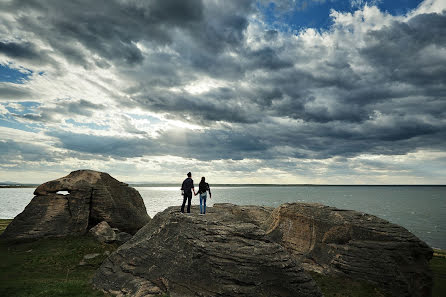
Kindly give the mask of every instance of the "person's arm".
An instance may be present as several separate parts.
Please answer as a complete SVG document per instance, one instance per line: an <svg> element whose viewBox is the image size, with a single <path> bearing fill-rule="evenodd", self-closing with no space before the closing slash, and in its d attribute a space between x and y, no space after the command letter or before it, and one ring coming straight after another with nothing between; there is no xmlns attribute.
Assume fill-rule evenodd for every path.
<svg viewBox="0 0 446 297"><path fill-rule="evenodd" d="M210 197L211 199L212 196L209 184L207 185L208 187L208 189Z"/></svg>
<svg viewBox="0 0 446 297"><path fill-rule="evenodd" d="M194 186L193 180L191 180L192 184L192 187L191 187L193 191L195 196L197 195L195 191Z"/></svg>

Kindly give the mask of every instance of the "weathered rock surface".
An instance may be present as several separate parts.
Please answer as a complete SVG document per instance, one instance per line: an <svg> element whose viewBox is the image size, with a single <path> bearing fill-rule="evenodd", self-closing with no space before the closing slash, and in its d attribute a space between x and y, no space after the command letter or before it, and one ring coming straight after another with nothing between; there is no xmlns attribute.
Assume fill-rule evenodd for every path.
<svg viewBox="0 0 446 297"><path fill-rule="evenodd" d="M101 242L110 243L116 241L117 237L115 232L106 221L102 221L102 222L98 224L89 230L89 233L99 241Z"/></svg>
<svg viewBox="0 0 446 297"><path fill-rule="evenodd" d="M322 296L314 281L306 274L289 253L280 245L270 240L264 230L259 227L266 220L271 209L256 207L242 207L231 205L218 205L208 209L206 216L199 216L197 207L192 208L193 214L189 215L179 213L179 207L172 207L157 215L131 239L105 260L93 279L93 283L95 287L119 296L154 296L166 293L173 297L203 296L272 296Z"/></svg>
<svg viewBox="0 0 446 297"><path fill-rule="evenodd" d="M118 232L116 235L116 242L121 244L126 242L132 238L132 235L128 234L130 233L122 232Z"/></svg>
<svg viewBox="0 0 446 297"><path fill-rule="evenodd" d="M143 200L138 192L124 183L118 181L106 173L88 170L78 170L71 173L67 176L59 179L47 182L37 187L34 193L36 195L23 211L14 219L1 236L3 238L16 240L25 239L31 239L43 237L57 237L69 235L83 235L92 227L102 221L106 221L111 227L133 234L143 226L150 221ZM59 191L69 191L67 195L58 194Z"/></svg>
<svg viewBox="0 0 446 297"><path fill-rule="evenodd" d="M102 221L102 222L93 227L89 230L89 233L100 242L108 243L112 243L116 242L121 244L129 240L132 236L131 234L125 232L121 232L118 228L111 228L109 224L105 221Z"/></svg>
<svg viewBox="0 0 446 297"><path fill-rule="evenodd" d="M318 204L295 203L281 205L273 211L268 223L267 233L295 256L303 264L305 269L330 274L341 274L354 279L361 279L373 282L385 288L395 296L431 296L432 278L428 263L432 256L432 249L404 228L374 216L354 211L342 210Z"/></svg>

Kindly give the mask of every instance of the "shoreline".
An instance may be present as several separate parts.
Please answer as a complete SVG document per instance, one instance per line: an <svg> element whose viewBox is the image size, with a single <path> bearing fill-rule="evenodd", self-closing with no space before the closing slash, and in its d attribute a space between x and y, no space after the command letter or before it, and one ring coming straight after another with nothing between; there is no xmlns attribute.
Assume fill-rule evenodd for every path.
<svg viewBox="0 0 446 297"><path fill-rule="evenodd" d="M446 187L446 185L426 184L415 185L387 184L378 185L370 184L372 185L364 184L360 184L356 185L352 184L212 184L213 187L271 187ZM157 184L143 183L139 184L129 183L128 185L135 188L144 187L180 187L180 185L175 183ZM39 184L18 184L16 185L0 185L0 189L5 188L35 188L39 186Z"/></svg>

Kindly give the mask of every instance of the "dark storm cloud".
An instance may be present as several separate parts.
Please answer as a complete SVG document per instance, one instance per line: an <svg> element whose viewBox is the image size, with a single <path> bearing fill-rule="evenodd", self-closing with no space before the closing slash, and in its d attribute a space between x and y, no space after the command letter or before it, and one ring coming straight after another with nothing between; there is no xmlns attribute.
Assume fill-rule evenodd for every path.
<svg viewBox="0 0 446 297"><path fill-rule="evenodd" d="M29 42L26 42L22 44L13 42L1 42L0 40L0 53L2 53L10 57L15 58L21 58L34 59L39 58L39 57L38 53L37 53L34 45Z"/></svg>
<svg viewBox="0 0 446 297"><path fill-rule="evenodd" d="M263 68L267 70L272 70L270 71L278 70L284 68L292 67L293 65L292 61L288 61L281 59L273 49L269 47L266 47L261 49L250 52L246 55L246 57L252 65L251 67L255 69Z"/></svg>
<svg viewBox="0 0 446 297"><path fill-rule="evenodd" d="M135 43L142 40L148 40L163 43L171 43L170 30L177 28L187 29L202 20L202 3L198 0L175 1L171 0L163 1L104 1L88 1L80 0L63 3L55 0L37 0L25 1L17 0L1 4L2 10L16 11L20 10L20 14L16 16L22 31L34 32L41 40L46 40L55 50L61 53L72 62L87 64L86 50L112 61L121 62L132 65L141 62L144 58Z"/></svg>
<svg viewBox="0 0 446 297"><path fill-rule="evenodd" d="M100 136L88 134L81 134L64 131L55 131L47 132L47 135L58 138L62 147L76 152L96 154L108 157L125 158L141 157L145 155L160 156L174 155L186 158L193 158L201 160L230 159L240 160L249 157L256 156L259 158L268 158L267 146L259 140L245 133L234 131L226 131L220 130L208 132L206 131L194 132L184 129L170 130L162 132L158 138L149 138L109 136Z"/></svg>
<svg viewBox="0 0 446 297"><path fill-rule="evenodd" d="M20 61L24 61L29 62L33 64L43 65L50 64L57 66L57 62L56 62L50 57L49 57L47 52L39 49L35 45L30 42L21 42L23 43L15 42L4 42L0 41L0 54L5 54L8 58Z"/></svg>
<svg viewBox="0 0 446 297"><path fill-rule="evenodd" d="M125 158L167 154L207 160L222 159L301 157L306 158L352 157L361 154L403 154L423 148L443 150L445 145L446 77L446 14L421 14L405 20L401 16L379 29L362 29L367 33L354 32L356 26L338 24L322 34L280 32L263 27L252 20L258 12L254 1L78 1L33 0L0 3L0 9L21 12L15 16L20 30L37 38L71 63L93 69L97 67L114 69L127 85L123 97L109 93L121 108L137 107L153 112L162 113L165 117L200 124L209 128L206 132L183 133L191 142L174 142L182 138L171 131L161 133L158 139L109 137L65 132L50 132L51 136L58 137L63 147L74 151ZM92 116L94 111L106 107L92 103L88 100L58 103L56 108L41 107L34 113L20 116L37 121L53 121L56 115L71 115ZM3 52L11 57L39 55L39 51L30 40L20 43L3 43ZM211 79L209 90L197 92L189 91L192 83ZM132 134L145 135L124 119L124 130ZM290 1L279 1L277 8L289 6ZM365 28L367 19L355 20ZM212 79L223 84L214 86Z"/></svg>
<svg viewBox="0 0 446 297"><path fill-rule="evenodd" d="M13 101L19 99L29 99L32 95L30 91L24 88L16 86L16 85L9 83L4 83L0 82L0 100L9 101Z"/></svg>
<svg viewBox="0 0 446 297"><path fill-rule="evenodd" d="M248 106L240 104L237 100L238 98L236 94L230 90L225 88L221 88L208 92L203 95L194 95L185 93L181 94L165 91L135 98L137 103L141 106L153 111L168 112L172 114L172 118L182 119L189 118L193 122L199 122L203 123L221 121L237 123L250 123L259 121L259 114L254 113Z"/></svg>
<svg viewBox="0 0 446 297"><path fill-rule="evenodd" d="M367 35L369 46L361 50L361 54L384 74L382 79L388 81L408 83L419 86L428 91L430 87L440 83L444 87L446 75L445 58L443 55L432 55L432 49L438 49L445 48L446 44L446 14L422 14L414 17L407 22L402 22L394 21L392 25L376 31L372 31Z"/></svg>
<svg viewBox="0 0 446 297"><path fill-rule="evenodd" d="M42 161L52 162L50 161L60 160L61 156L49 150L48 147L39 144L35 144L22 142L11 140L0 140L0 164L5 164L14 163L21 160L29 161L33 162Z"/></svg>
<svg viewBox="0 0 446 297"><path fill-rule="evenodd" d="M75 101L64 101L56 103L56 107L51 107L39 106L35 111L35 113L18 114L14 113L13 115L16 117L26 119L31 121L40 122L52 122L57 118L61 116L67 118L77 115L81 116L90 117L92 116L94 111L97 110L103 109L106 107L101 104L96 104L86 100L81 100Z"/></svg>
<svg viewBox="0 0 446 297"><path fill-rule="evenodd" d="M353 156L364 153L383 154L403 154L422 148L441 149L444 136L441 131L446 128L441 119L445 116L446 70L444 51L446 47L445 38L444 14L418 15L407 22L395 21L382 29L369 32L362 47L357 49L344 47L330 48L318 45L319 54L311 54L312 48L299 41L287 43L280 46L264 46L254 50L245 49L236 51L237 55L234 60L228 58L226 66L237 60L242 70L232 78L243 81L245 85L234 83L231 88L219 88L196 95L163 91L163 95L131 96L140 106L148 109L170 113L175 118L201 123L228 122L236 124L241 129L258 129L258 133L249 136L268 144L268 152L275 147L291 146L295 149L294 157L306 157L325 158L336 156ZM306 125L290 133L284 132L289 127L265 127L264 119L269 116L300 120ZM209 68L207 75L232 81L231 75L225 76L223 67L219 69L221 73L217 77L212 69L224 55L214 55L215 59L208 64L204 60L202 69ZM276 33L267 32L262 42L277 39ZM357 72L357 66L368 68L367 72Z"/></svg>

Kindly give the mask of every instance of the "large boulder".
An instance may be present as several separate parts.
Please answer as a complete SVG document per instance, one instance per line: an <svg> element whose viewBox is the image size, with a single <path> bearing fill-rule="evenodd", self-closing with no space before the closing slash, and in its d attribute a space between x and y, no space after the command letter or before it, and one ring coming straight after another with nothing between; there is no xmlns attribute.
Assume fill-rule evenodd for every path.
<svg viewBox="0 0 446 297"><path fill-rule="evenodd" d="M264 230L258 226L267 219L270 209L255 207L241 207L233 205L219 205L209 208L204 216L198 215L198 208L193 206L191 215L179 213L179 207L169 208L155 216L152 220L127 242L118 248L102 265L94 276L93 283L96 288L120 296L154 296L168 293L171 297L206 296L270 296L309 296L316 297L322 295L315 283L303 270L286 250L280 245L270 240ZM256 218L253 223L251 218Z"/></svg>
<svg viewBox="0 0 446 297"><path fill-rule="evenodd" d="M16 240L46 237L59 237L69 235L83 235L92 227L103 221L107 222L111 227L133 234L150 221L143 201L139 193L133 188L115 179L106 173L88 170L77 170L62 178L47 182L37 187L34 192L35 196L26 207L23 212L16 216L1 236L3 238ZM68 191L66 195L57 192Z"/></svg>
<svg viewBox="0 0 446 297"><path fill-rule="evenodd" d="M267 233L290 252L302 263L305 269L328 274L338 274L352 278L370 281L377 284L391 292L392 296L431 296L432 278L428 263L432 256L432 249L404 228L374 216L355 211L343 210L318 204L294 203L282 205L275 209L268 220Z"/></svg>

